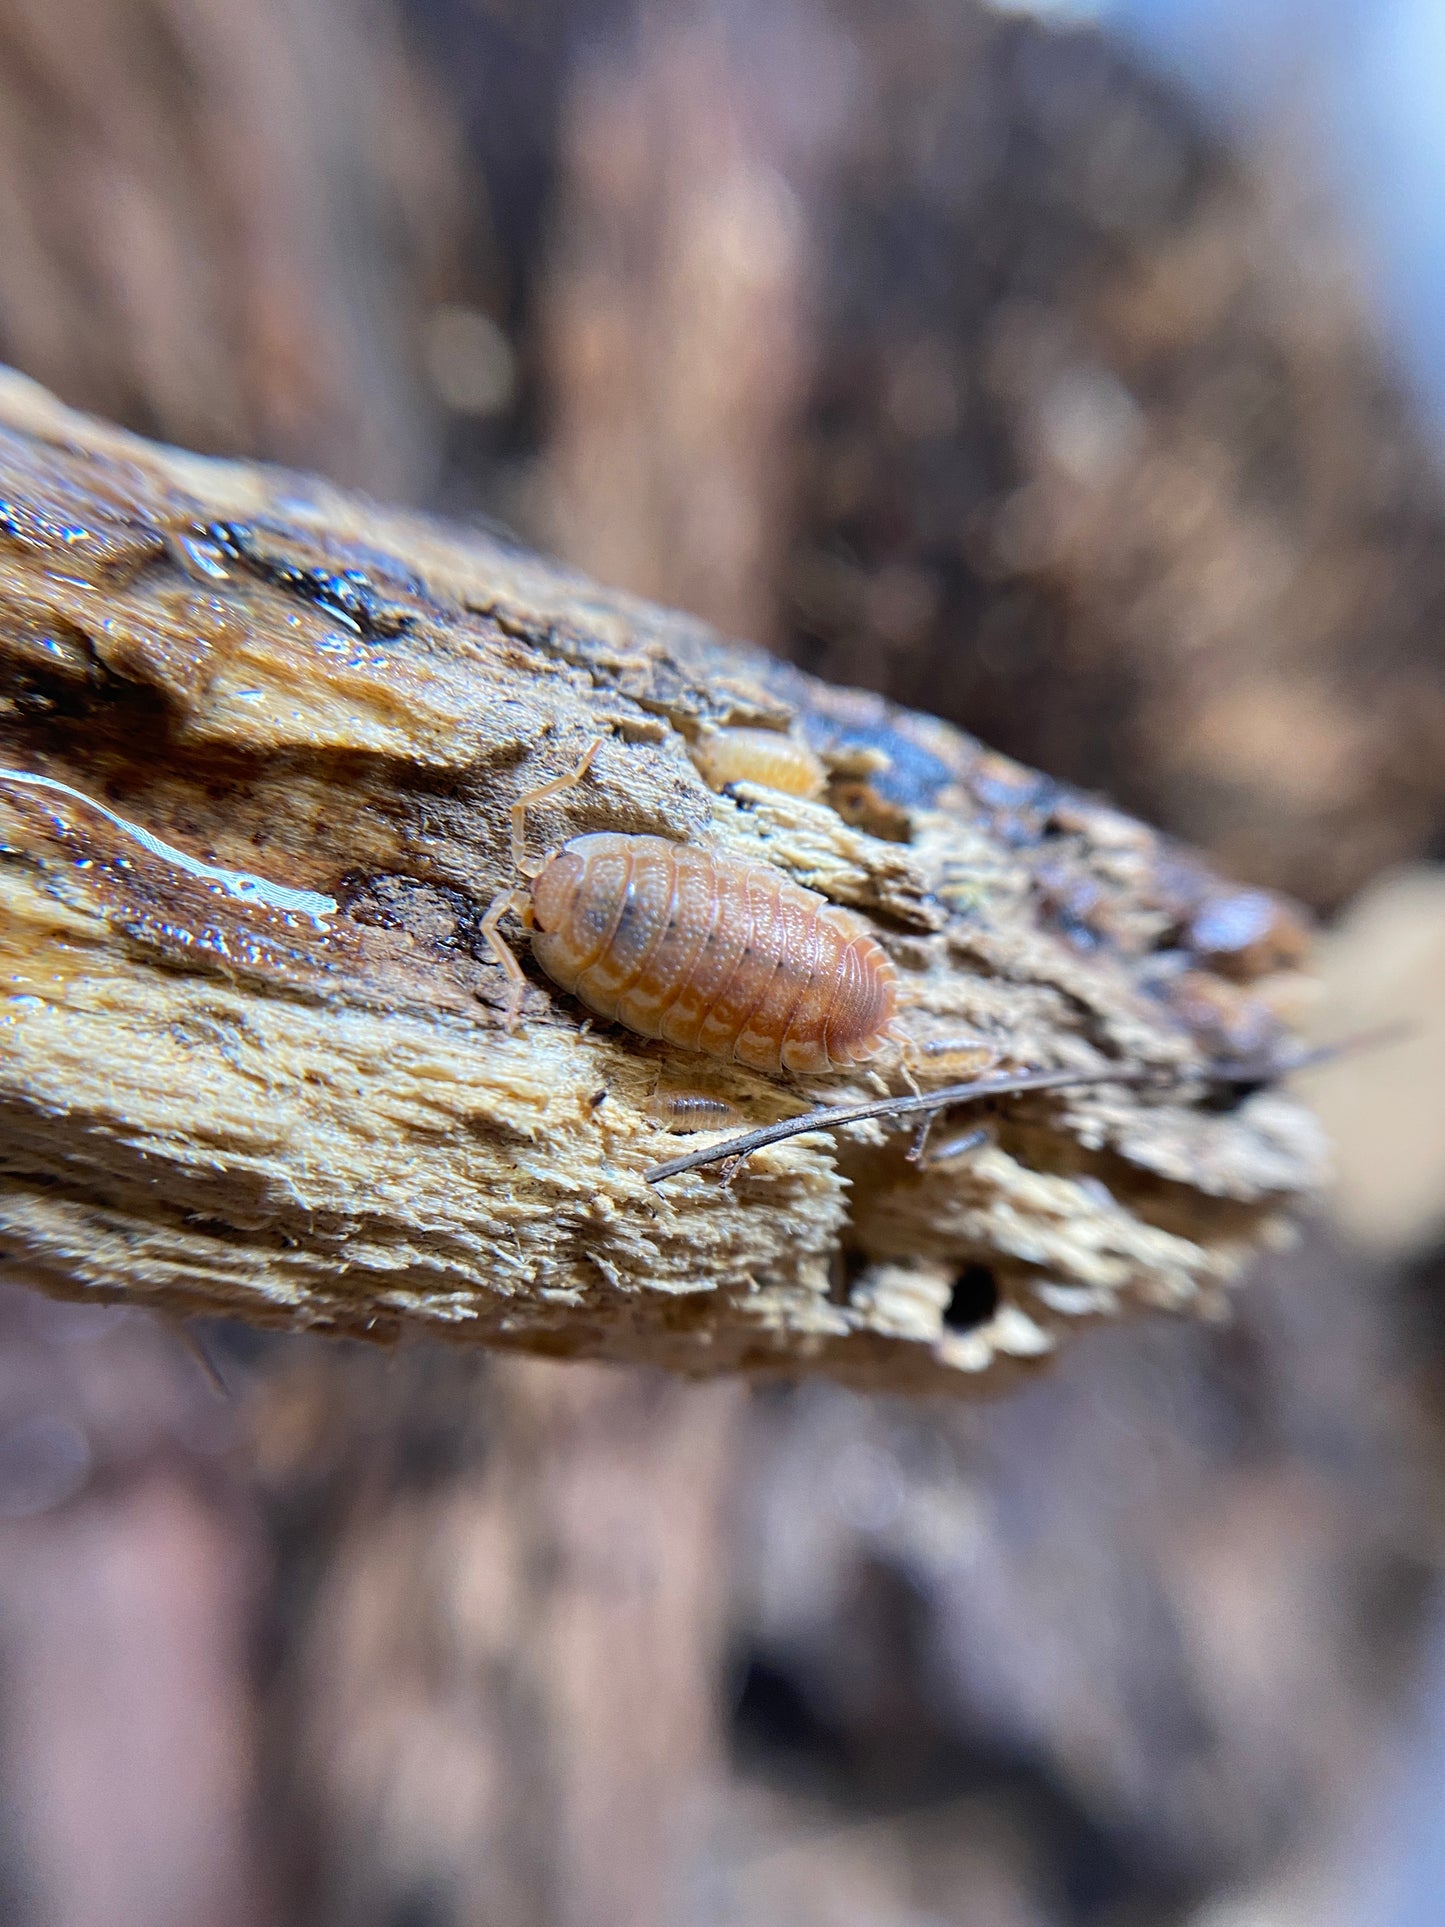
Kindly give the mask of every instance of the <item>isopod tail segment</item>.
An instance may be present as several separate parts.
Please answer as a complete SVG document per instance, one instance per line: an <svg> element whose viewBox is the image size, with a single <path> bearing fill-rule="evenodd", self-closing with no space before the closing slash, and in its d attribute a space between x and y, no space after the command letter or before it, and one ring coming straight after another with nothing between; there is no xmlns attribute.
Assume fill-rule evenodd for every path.
<svg viewBox="0 0 1445 1927"><path fill-rule="evenodd" d="M508 979L508 1008L505 1027L510 1035L517 1031L526 987L526 977L511 948L502 939L499 933L500 920L513 910L529 930L532 926L533 916L530 892L516 881L497 894L482 919L480 929L483 939ZM531 858L527 857L525 820L527 810L536 803L577 786L584 780L604 739L592 739L573 770L521 794L509 809L512 866L515 876L533 881L547 865L548 857Z"/></svg>

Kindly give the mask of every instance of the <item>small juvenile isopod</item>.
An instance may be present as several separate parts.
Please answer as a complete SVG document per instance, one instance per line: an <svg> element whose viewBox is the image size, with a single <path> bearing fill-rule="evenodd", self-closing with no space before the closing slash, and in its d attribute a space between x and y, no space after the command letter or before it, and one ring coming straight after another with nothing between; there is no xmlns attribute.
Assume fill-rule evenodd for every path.
<svg viewBox="0 0 1445 1927"><path fill-rule="evenodd" d="M686 1134L727 1128L739 1122L742 1115L737 1106L724 1099L697 1091L670 1090L655 1092L644 1105L646 1115L668 1132Z"/></svg>
<svg viewBox="0 0 1445 1927"><path fill-rule="evenodd" d="M717 791L737 782L748 782L796 796L812 798L821 793L827 777L822 762L806 743L790 735L767 729L737 727L710 730L693 745L690 753L705 781Z"/></svg>
<svg viewBox="0 0 1445 1927"><path fill-rule="evenodd" d="M931 1038L910 1044L910 1055L915 1068L925 1066L944 1075L948 1081L957 1081L967 1077L982 1075L1000 1062L1001 1052L991 1041L977 1036L964 1035Z"/></svg>
<svg viewBox="0 0 1445 1927"><path fill-rule="evenodd" d="M593 1011L641 1035L767 1072L826 1073L868 1061L889 1043L898 1001L893 964L860 919L788 879L775 869L654 836L600 832L576 837L535 864L525 857L524 818L531 803L581 782L599 745L594 742L573 772L522 796L511 810L513 863L519 875L531 878L531 892L515 887L498 895L483 920L483 932L512 985L509 1029L518 1021L525 978L496 928L508 908L516 908L532 931L533 952L546 975Z"/></svg>

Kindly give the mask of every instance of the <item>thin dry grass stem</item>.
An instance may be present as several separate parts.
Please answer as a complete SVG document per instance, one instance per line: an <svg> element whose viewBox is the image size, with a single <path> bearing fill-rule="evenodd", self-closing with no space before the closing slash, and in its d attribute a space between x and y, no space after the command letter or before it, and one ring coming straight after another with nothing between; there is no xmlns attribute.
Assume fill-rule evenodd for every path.
<svg viewBox="0 0 1445 1927"><path fill-rule="evenodd" d="M875 1118L915 1116L935 1112L965 1102L1025 1092L1111 1084L1135 1086L1159 1080L1160 1073L1153 1067L1147 1070L1040 1072L972 1080L918 1095L888 1097L844 1106L825 1107L755 1129L653 1167L644 1173L646 1181L653 1184L713 1162L744 1159L766 1147L804 1133L833 1130Z"/></svg>
<svg viewBox="0 0 1445 1927"><path fill-rule="evenodd" d="M1203 1082L1212 1085L1263 1085L1362 1049L1381 1047L1406 1035L1405 1026L1391 1025L1359 1036L1278 1057L1264 1064L1225 1062L1187 1071L1178 1079L1156 1066L1124 1069L1009 1074L957 1083L931 1092L821 1108L742 1133L651 1168L643 1174L651 1185L718 1161L727 1161L729 1183L744 1160L761 1149L805 1133L828 1132L871 1119L916 1116L927 1120L940 1111L963 1103L1029 1092L1111 1085L1135 1088ZM921 1133L910 1156L921 1159L927 1137ZM963 1147L955 1143L950 1155Z"/></svg>

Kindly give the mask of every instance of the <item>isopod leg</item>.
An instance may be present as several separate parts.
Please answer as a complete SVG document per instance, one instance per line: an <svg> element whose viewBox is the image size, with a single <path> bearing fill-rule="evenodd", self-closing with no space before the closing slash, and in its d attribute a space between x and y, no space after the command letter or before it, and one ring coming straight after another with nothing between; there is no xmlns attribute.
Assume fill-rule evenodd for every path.
<svg viewBox="0 0 1445 1927"><path fill-rule="evenodd" d="M603 740L599 738L590 743L576 766L569 772L522 794L511 807L511 843L514 868L520 875L532 875L536 873L526 856L525 839L525 816L527 809L537 802L575 786L584 779Z"/></svg>
<svg viewBox="0 0 1445 1927"><path fill-rule="evenodd" d="M500 919L512 909L523 911L527 903L523 892L509 888L496 896L481 920L480 932L494 958L508 978L509 994L506 1028L509 1034L514 1033L519 1022L526 983L525 976L515 955L499 934Z"/></svg>

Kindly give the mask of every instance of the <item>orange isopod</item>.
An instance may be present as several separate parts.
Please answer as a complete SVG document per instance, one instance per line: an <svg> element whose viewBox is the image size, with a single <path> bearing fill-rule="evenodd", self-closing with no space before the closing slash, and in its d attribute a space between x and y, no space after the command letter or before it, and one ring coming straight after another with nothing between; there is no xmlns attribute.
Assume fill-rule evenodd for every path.
<svg viewBox="0 0 1445 1927"><path fill-rule="evenodd" d="M506 908L518 907L532 927L534 955L546 974L596 1012L644 1036L769 1072L828 1073L870 1060L888 1043L898 1003L894 966L862 921L774 870L654 836L601 832L573 838L534 869L530 901L514 889L499 896L483 922L495 953L512 980L514 1023L524 980L515 958L495 933ZM582 780L596 744L570 775L522 797L512 810L514 859L521 874L529 873L522 842L523 814L532 801Z"/></svg>

